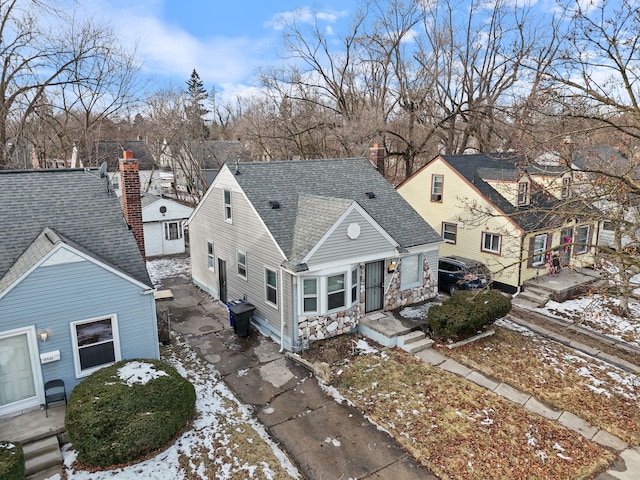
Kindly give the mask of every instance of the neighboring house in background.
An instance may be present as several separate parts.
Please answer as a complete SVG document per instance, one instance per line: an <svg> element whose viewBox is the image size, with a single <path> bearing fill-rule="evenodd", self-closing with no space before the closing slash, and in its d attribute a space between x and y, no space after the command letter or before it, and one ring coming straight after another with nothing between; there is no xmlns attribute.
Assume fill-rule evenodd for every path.
<svg viewBox="0 0 640 480"><path fill-rule="evenodd" d="M0 231L0 379L0 416L13 415L36 408L44 403L43 384L48 380L63 379L68 393L84 378L97 369L121 359L144 357L159 358L154 290L140 249L141 215L139 180L136 189L137 165L125 159L125 183L132 185L131 195L126 192L125 214L106 178L100 178L98 170L70 169L24 171L0 171L0 218L6 227Z"/></svg>
<svg viewBox="0 0 640 480"><path fill-rule="evenodd" d="M173 200L153 195L142 194L142 218L144 229L145 252L147 257L178 254L186 252L184 225L194 209Z"/></svg>
<svg viewBox="0 0 640 480"><path fill-rule="evenodd" d="M256 307L252 320L262 333L280 342L283 348L298 351L316 340L356 330L360 319L369 314L427 300L435 295L437 287L437 260L440 237L402 198L365 158L270 162L226 163L188 221L193 282L222 303L244 298Z"/></svg>
<svg viewBox="0 0 640 480"><path fill-rule="evenodd" d="M513 294L528 280L547 272L549 255L556 254L562 264L577 267L592 266L594 261L591 239L598 227L589 220L578 218L567 218L559 212L549 213L559 206L562 201L571 197L571 173L565 168L542 165L528 165L525 158L507 154L472 154L468 155L441 155L436 157L397 187L398 192L440 233L444 242L440 249L441 256L460 255L481 262L490 268L495 286Z"/></svg>
<svg viewBox="0 0 640 480"><path fill-rule="evenodd" d="M159 161L161 168L174 172L176 188L189 194L192 184L199 192L204 192L221 166L228 162L238 161L243 162L250 161L249 153L241 142L237 141L209 140L193 140L185 142L180 151L175 154L167 144L163 149L163 153L160 157ZM202 184L199 177L201 171L206 184Z"/></svg>

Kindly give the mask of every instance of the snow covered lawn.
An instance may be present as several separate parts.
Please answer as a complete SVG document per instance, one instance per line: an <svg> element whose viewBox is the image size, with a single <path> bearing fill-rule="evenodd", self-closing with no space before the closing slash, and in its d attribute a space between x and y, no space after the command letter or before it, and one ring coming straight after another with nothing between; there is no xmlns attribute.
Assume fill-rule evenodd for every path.
<svg viewBox="0 0 640 480"><path fill-rule="evenodd" d="M560 303L553 301L548 302L544 308L537 309L540 313L565 320L592 330L629 343L640 348L640 302L631 299L629 306L632 313L629 318L620 317L616 312L619 305L619 299L605 297L601 295L591 295Z"/></svg>

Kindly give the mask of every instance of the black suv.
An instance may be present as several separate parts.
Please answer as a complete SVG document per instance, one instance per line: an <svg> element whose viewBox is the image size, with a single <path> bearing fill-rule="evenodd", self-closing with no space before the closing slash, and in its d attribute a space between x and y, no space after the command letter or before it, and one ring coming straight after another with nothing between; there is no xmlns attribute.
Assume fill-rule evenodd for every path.
<svg viewBox="0 0 640 480"><path fill-rule="evenodd" d="M490 273L487 267L483 264L477 261L457 256L440 257L438 269L438 281L439 289L452 294L459 290L470 290L484 288L490 283Z"/></svg>

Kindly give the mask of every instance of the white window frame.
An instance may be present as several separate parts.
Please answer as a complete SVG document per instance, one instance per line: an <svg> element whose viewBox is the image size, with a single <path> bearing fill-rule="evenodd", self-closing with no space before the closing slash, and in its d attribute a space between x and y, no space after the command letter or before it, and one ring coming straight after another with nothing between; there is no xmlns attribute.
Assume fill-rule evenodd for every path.
<svg viewBox="0 0 640 480"><path fill-rule="evenodd" d="M423 280L423 260L421 252L416 254L403 256L401 259L400 270L400 289L405 290L422 286ZM413 270L411 278L405 278L408 272L407 268L412 266L407 264L407 259L416 258L417 256L417 263L415 266L416 270Z"/></svg>
<svg viewBox="0 0 640 480"><path fill-rule="evenodd" d="M581 225L576 228L575 237L575 255L579 255L583 254L588 253L589 249L589 244L588 246L590 230L590 225ZM579 233L584 230L586 229L584 237Z"/></svg>
<svg viewBox="0 0 640 480"><path fill-rule="evenodd" d="M529 198L530 194L529 189L530 191L530 182L522 180L518 184L517 202L519 206L526 205L530 204Z"/></svg>
<svg viewBox="0 0 640 480"><path fill-rule="evenodd" d="M545 253L547 249L547 240L548 236L547 232L542 234L534 235L534 239L532 255L532 266L535 267L545 264ZM537 249L535 245L537 238L544 238L542 247ZM539 257L538 261L535 257Z"/></svg>
<svg viewBox="0 0 640 480"><path fill-rule="evenodd" d="M486 252L497 254L501 254L501 247L502 235L490 232L483 231L482 236L481 251ZM486 240L491 238L489 247L486 246ZM497 249L494 244L494 240L492 239L497 239Z"/></svg>
<svg viewBox="0 0 640 480"><path fill-rule="evenodd" d="M247 280L248 276L247 257L246 252L238 250L236 254L237 272L238 276L246 280ZM241 261L241 256L244 257L244 261Z"/></svg>
<svg viewBox="0 0 640 480"><path fill-rule="evenodd" d="M118 324L116 313L111 315L103 316L72 322L70 324L71 335L74 364L76 378L80 378L88 376L92 373L100 369L113 364L121 360L120 342ZM113 343L114 356L115 360L113 362L109 362L90 368L82 369L80 358L80 347L78 344L76 326L102 321L107 319L111 321L111 327L112 339L108 341ZM98 342L104 344L108 342L107 341ZM98 343L92 344L97 345Z"/></svg>
<svg viewBox="0 0 640 480"><path fill-rule="evenodd" d="M303 314L311 314L316 313L320 310L319 281L319 277L302 277L301 281L302 285L302 300L301 305ZM305 282L314 283L315 285L315 292L311 293L306 293L305 288ZM307 310L305 300L309 299L315 299L315 304L316 308L314 309Z"/></svg>
<svg viewBox="0 0 640 480"><path fill-rule="evenodd" d="M278 275L277 271L267 267L265 267L265 277L264 275L265 283L265 299L266 303L276 308L278 307ZM269 284L268 279L268 273L272 272L275 280L275 285ZM274 293L275 302L269 301L269 294L270 288Z"/></svg>
<svg viewBox="0 0 640 480"><path fill-rule="evenodd" d="M224 216L224 220L229 223L232 223L232 214L233 216L232 207L232 193L230 189L223 189Z"/></svg>
<svg viewBox="0 0 640 480"><path fill-rule="evenodd" d="M169 221L163 222L164 226L165 240L171 241L178 240L183 238L183 223L180 221ZM176 238L170 238L171 231L171 227L172 223L176 225L176 234L177 234Z"/></svg>
<svg viewBox="0 0 640 480"><path fill-rule="evenodd" d="M571 193L571 176L567 175L563 177L562 178L561 198L569 198Z"/></svg>
<svg viewBox="0 0 640 480"><path fill-rule="evenodd" d="M446 243L455 244L457 243L457 225L456 223L446 222L442 222L442 238ZM453 232L447 232L447 227L453 227ZM449 235L453 235L453 239L450 239L446 238L447 233Z"/></svg>
<svg viewBox="0 0 640 480"><path fill-rule="evenodd" d="M337 311L345 309L347 305L346 299L347 287L347 276L345 271L327 275L325 279L326 289L325 293L326 309L328 313ZM329 291L329 279L340 276L342 277L342 288L334 291ZM329 296L336 296L342 292L342 304L336 307L330 308Z"/></svg>
<svg viewBox="0 0 640 480"><path fill-rule="evenodd" d="M207 250L208 264L208 268L213 271L215 271L215 257L214 242L212 241L207 241Z"/></svg>
<svg viewBox="0 0 640 480"><path fill-rule="evenodd" d="M356 305L359 301L359 291L360 282L359 275L360 271L359 266L354 267L356 268L351 269L350 284L349 286L351 294L351 305Z"/></svg>
<svg viewBox="0 0 640 480"><path fill-rule="evenodd" d="M431 194L430 196L431 202L441 203L443 200L444 174L432 174L431 181ZM439 186L440 187L436 188L436 183L437 185L436 179L440 179Z"/></svg>

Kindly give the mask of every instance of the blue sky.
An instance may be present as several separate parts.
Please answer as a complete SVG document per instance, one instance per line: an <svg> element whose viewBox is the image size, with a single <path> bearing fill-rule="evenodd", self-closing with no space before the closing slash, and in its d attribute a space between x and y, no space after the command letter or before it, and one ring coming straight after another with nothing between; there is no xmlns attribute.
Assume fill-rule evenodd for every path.
<svg viewBox="0 0 640 480"><path fill-rule="evenodd" d="M193 69L197 70L208 91L213 86L226 98L249 90L257 68L278 62L281 51L281 22L295 11L304 18L309 18L310 12L314 10L325 13L322 27L335 31L347 25L357 6L357 0L321 0L313 4L297 0L79 0L80 11L110 24L124 43L136 46L137 55L143 66L141 75L152 80L150 90L162 85L183 88Z"/></svg>

